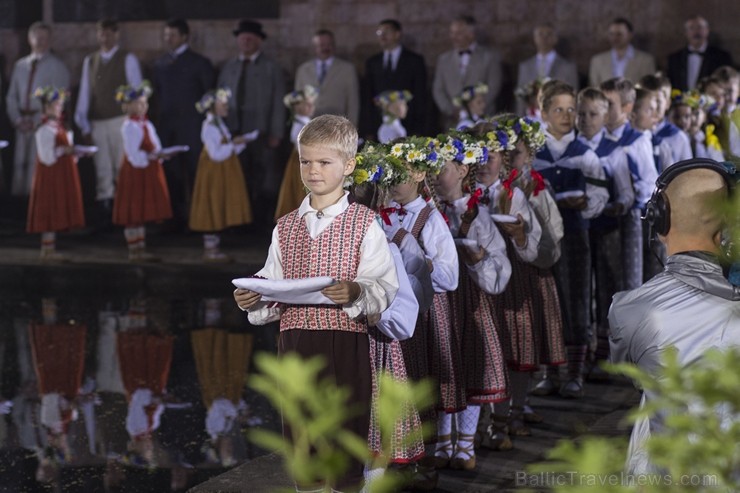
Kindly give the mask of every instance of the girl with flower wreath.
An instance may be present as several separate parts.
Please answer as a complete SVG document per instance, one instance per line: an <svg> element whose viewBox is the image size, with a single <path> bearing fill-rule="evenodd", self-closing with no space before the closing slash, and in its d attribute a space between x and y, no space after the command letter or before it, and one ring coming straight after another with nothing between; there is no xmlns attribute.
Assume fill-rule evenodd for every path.
<svg viewBox="0 0 740 493"><path fill-rule="evenodd" d="M77 159L72 143L72 132L67 131L61 119L64 103L67 97L66 91L51 87L37 88L33 96L41 100L44 113L41 124L34 134L38 151L29 202L26 229L28 233L41 233L41 248L40 257L42 261L61 261L66 259L56 251L56 232L70 230L84 227L85 223L81 188L77 165Z"/></svg>
<svg viewBox="0 0 740 493"><path fill-rule="evenodd" d="M382 123L377 132L379 143L386 144L407 136L407 132L401 121L406 118L408 111L408 102L414 98L409 90L389 90L381 93L374 98L374 102L382 111Z"/></svg>
<svg viewBox="0 0 740 493"><path fill-rule="evenodd" d="M276 221L281 217L291 212L300 206L307 192L301 179L299 158L296 144L298 135L302 128L313 118L315 111L315 101L318 96L318 92L313 86L307 85L302 89L293 91L285 95L283 99L284 105L290 110L292 122L290 136L291 141L294 146L285 167L284 175L279 192L274 219Z"/></svg>
<svg viewBox="0 0 740 493"><path fill-rule="evenodd" d="M114 199L112 222L124 226L124 233L129 252L129 260L147 262L160 260L146 252L145 222L160 222L172 217L169 192L161 160L170 157L162 153L161 143L154 127L147 117L148 99L153 92L148 81L143 81L140 87L120 86L116 93L116 100L122 103L122 107L127 116L121 128L124 152L122 164L118 176L116 191Z"/></svg>
<svg viewBox="0 0 740 493"><path fill-rule="evenodd" d="M463 88L460 94L453 99L453 103L459 110L459 118L455 128L461 130L472 127L478 122L485 119L486 97L489 89L487 84L481 82L473 86L467 86Z"/></svg>
<svg viewBox="0 0 740 493"><path fill-rule="evenodd" d="M207 92L195 106L200 113L206 113L206 117L202 125L201 138L203 145L197 168L190 211L189 226L191 230L203 232L204 250L204 261L209 262L230 262L230 258L220 251L220 237L218 233L226 228L252 223L252 215L247 188L238 156L244 149L247 143L245 136L232 137L224 121L228 113L228 103L232 92L226 88L221 88Z"/></svg>
<svg viewBox="0 0 740 493"><path fill-rule="evenodd" d="M444 165L434 181L434 187L441 202L440 207L457 245L460 268L460 281L457 289L449 294L453 318L451 339L459 344L462 359L466 401L466 408L456 413L457 439L453 449L451 437L452 414L439 415L437 449L435 455L436 467L451 467L455 469L471 470L475 468L474 440L482 405L508 400L506 368L493 307L493 295L503 293L511 275L511 266L506 253L506 244L487 211L480 203L481 193L472 192L477 168L488 160L488 151L484 142L465 133L452 131L439 137L439 155Z"/></svg>
<svg viewBox="0 0 740 493"><path fill-rule="evenodd" d="M481 194L480 200L502 234L507 246L507 255L512 267L512 277L502 294L496 296L493 305L502 338L502 343L509 374L509 389L512 398L495 404L489 427L487 417L481 420L481 445L495 450L507 450L513 448L509 436L527 436L532 435L524 420L524 409L530 374L538 369L543 353L543 324L537 307L541 304L536 278L536 268L531 263L536 259L542 230L524 193L513 184L518 172L512 172L507 179L508 153L517 146L519 125L518 118L502 116L492 122L480 122L468 132L476 138L483 139L489 150L487 162L478 167L476 193Z"/></svg>
<svg viewBox="0 0 740 493"><path fill-rule="evenodd" d="M707 114L715 104L712 98L695 90L682 93L678 90L674 90L670 112L672 122L687 133L689 137L694 158L709 158L720 162L725 160L721 144L717 135L715 125L707 123ZM678 114L687 110L688 108L688 126L681 125Z"/></svg>

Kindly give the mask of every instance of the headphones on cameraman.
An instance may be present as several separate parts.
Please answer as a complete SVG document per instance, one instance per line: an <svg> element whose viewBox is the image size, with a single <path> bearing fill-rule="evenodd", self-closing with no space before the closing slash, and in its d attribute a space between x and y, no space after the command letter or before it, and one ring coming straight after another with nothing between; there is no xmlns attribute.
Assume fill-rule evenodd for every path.
<svg viewBox="0 0 740 493"><path fill-rule="evenodd" d="M711 159L705 158L696 158L678 162L665 169L656 180L656 187L649 201L647 202L642 220L647 222L653 235L665 236L670 230L670 204L665 190L672 180L682 173L694 169L708 169L716 172L724 179L728 188L728 195L732 196L736 185L735 170L734 166L727 166Z"/></svg>

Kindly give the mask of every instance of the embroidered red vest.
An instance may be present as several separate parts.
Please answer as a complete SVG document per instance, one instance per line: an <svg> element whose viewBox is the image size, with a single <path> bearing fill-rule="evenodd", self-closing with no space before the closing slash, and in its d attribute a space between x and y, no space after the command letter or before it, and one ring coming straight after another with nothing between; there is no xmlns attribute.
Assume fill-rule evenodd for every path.
<svg viewBox="0 0 740 493"><path fill-rule="evenodd" d="M361 255L360 247L368 229L374 220L375 213L366 207L352 203L344 212L333 219L330 225L313 240L310 235L304 219L296 210L279 219L277 227L285 279L297 279L320 276L329 276L339 281L353 281L356 277ZM367 324L363 321L352 320L342 309L340 305L323 305L286 305L281 317L280 330L300 329L309 330L335 330L367 333Z"/></svg>

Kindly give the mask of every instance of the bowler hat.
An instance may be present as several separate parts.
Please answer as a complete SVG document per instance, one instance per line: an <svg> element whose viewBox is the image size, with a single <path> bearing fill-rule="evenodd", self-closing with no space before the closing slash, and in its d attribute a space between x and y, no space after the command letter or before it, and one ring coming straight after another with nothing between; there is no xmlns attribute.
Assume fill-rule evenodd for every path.
<svg viewBox="0 0 740 493"><path fill-rule="evenodd" d="M233 32L234 36L238 36L241 33L251 33L260 36L264 40L267 36L263 30L261 23L251 20L247 19L243 19L239 21L236 29Z"/></svg>

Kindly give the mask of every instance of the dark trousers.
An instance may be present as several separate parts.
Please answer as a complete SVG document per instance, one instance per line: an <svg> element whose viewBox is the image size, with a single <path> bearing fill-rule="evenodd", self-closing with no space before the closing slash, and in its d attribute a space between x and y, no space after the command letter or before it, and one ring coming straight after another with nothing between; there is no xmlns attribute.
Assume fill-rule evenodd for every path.
<svg viewBox="0 0 740 493"><path fill-rule="evenodd" d="M202 142L200 138L201 120L185 119L178 119L174 117L163 121L158 130L163 147L167 147L175 145L186 145L190 147L189 151L175 155L164 163L164 167L174 219L183 226L188 223L190 203L199 157L202 149Z"/></svg>
<svg viewBox="0 0 740 493"><path fill-rule="evenodd" d="M256 140L248 144L246 150L239 155L241 162L250 198L255 224L260 225L273 225L278 192L282 177L282 164L278 161L279 148L270 148L267 144L267 136L261 136Z"/></svg>
<svg viewBox="0 0 740 493"><path fill-rule="evenodd" d="M590 259L591 254L588 234L588 230L566 231L561 242L561 257L554 269L554 273L562 292L562 297L565 344L569 346L587 345L590 337L591 264Z"/></svg>

